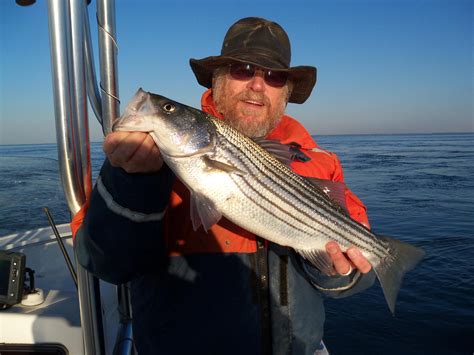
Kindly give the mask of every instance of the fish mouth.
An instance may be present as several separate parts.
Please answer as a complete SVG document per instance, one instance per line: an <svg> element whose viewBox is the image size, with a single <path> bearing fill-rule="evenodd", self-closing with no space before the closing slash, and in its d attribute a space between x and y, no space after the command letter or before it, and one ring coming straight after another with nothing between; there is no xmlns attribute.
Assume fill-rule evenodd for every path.
<svg viewBox="0 0 474 355"><path fill-rule="evenodd" d="M137 127L133 125L128 126L126 125L121 125L117 124L116 126L115 123L112 127L112 131L115 132L136 132L149 133L153 132L152 130L148 129L137 129Z"/></svg>

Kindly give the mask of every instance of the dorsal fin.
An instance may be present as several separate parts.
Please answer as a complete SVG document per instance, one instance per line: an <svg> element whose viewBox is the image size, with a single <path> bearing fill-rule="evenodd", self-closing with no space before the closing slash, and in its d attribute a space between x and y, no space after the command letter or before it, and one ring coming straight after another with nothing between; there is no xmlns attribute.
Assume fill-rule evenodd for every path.
<svg viewBox="0 0 474 355"><path fill-rule="evenodd" d="M268 140L261 137L251 138L256 143L271 154L279 161L288 166L294 161L306 162L312 159L301 151L300 147L297 143L283 144L275 140ZM316 186L328 195L328 197L343 209L345 213L349 216L349 212L347 208L345 193L347 188L344 183L321 179L305 177L308 181Z"/></svg>
<svg viewBox="0 0 474 355"><path fill-rule="evenodd" d="M309 182L316 186L328 195L328 197L342 208L348 216L350 215L347 207L346 200L345 192L347 188L346 184L329 180L314 178L306 178Z"/></svg>
<svg viewBox="0 0 474 355"><path fill-rule="evenodd" d="M261 137L252 138L252 140L259 145L273 156L278 160L284 164L289 166L293 161L299 161L306 162L312 159L309 157L300 150L300 146L296 144L283 144L278 141L274 140L268 140Z"/></svg>

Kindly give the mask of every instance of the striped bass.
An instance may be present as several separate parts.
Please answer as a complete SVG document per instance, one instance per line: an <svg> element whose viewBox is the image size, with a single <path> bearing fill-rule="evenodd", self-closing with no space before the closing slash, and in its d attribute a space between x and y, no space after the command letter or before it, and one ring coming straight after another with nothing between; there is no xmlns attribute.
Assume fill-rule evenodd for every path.
<svg viewBox="0 0 474 355"><path fill-rule="evenodd" d="M326 243L334 239L344 252L351 246L357 247L371 264L381 284L388 305L393 314L397 296L404 274L415 266L425 255L421 249L389 237L377 236L367 228L350 218L343 208L326 194L322 188L308 179L297 174L254 141L222 121L196 109L140 89L126 108L123 115L114 125L114 131L134 131L149 132L160 150L164 161L189 189L191 196L191 217L195 231L201 225L207 230L223 216L243 228L274 243L290 247L325 273L331 274L332 263L325 249Z"/></svg>

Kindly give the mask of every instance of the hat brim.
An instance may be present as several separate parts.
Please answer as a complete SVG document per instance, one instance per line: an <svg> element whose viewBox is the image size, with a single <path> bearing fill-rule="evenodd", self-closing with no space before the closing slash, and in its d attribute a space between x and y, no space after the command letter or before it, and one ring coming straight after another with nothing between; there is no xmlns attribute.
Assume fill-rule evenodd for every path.
<svg viewBox="0 0 474 355"><path fill-rule="evenodd" d="M255 55L246 57L245 54L238 57L220 56L212 56L201 59L190 59L190 65L194 73L199 84L207 88L212 87L212 77L214 70L222 66L238 62L250 63L268 69L287 71L289 75L289 79L293 84L293 89L288 101L292 103L300 104L305 102L310 95L316 83L317 77L317 68L310 66L299 66L287 68L282 68L281 64L274 62L270 58L263 56L258 58L258 62L255 61Z"/></svg>

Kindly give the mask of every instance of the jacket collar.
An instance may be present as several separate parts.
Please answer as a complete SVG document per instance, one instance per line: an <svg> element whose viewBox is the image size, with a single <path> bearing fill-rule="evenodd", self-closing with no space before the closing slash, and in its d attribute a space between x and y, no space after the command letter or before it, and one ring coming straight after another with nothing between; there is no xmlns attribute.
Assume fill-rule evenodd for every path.
<svg viewBox="0 0 474 355"><path fill-rule="evenodd" d="M317 145L312 138L308 131L296 120L288 115L284 115L277 126L267 135L266 139L272 140L276 140L283 144L297 143L302 149L312 149L318 146ZM203 111L220 119L225 119L217 110L212 95L212 89L208 89L202 96L201 101L201 106Z"/></svg>

